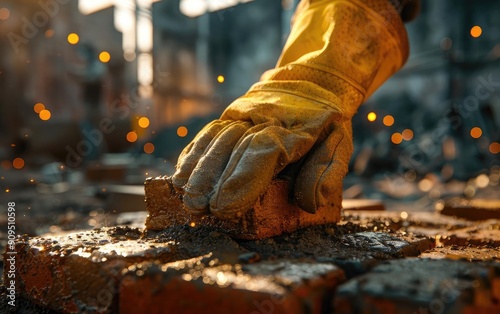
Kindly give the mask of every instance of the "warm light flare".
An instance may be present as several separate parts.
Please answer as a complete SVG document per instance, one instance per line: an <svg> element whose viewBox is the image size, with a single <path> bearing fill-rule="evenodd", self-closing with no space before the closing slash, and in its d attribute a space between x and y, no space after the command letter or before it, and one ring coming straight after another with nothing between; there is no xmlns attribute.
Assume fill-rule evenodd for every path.
<svg viewBox="0 0 500 314"><path fill-rule="evenodd" d="M388 127L392 126L394 124L395 120L393 116L391 115L386 115L383 119L383 124Z"/></svg>
<svg viewBox="0 0 500 314"><path fill-rule="evenodd" d="M104 63L106 63L110 61L111 57L110 53L106 51L102 51L99 55L99 60Z"/></svg>
<svg viewBox="0 0 500 314"><path fill-rule="evenodd" d="M413 139L414 134L412 130L410 129L405 129L402 133L402 138L407 141L409 141Z"/></svg>
<svg viewBox="0 0 500 314"><path fill-rule="evenodd" d="M10 10L6 8L0 8L0 20L7 20L10 16Z"/></svg>
<svg viewBox="0 0 500 314"><path fill-rule="evenodd" d="M78 43L80 39L79 38L78 34L74 33L72 33L68 35L67 39L70 44L74 45Z"/></svg>
<svg viewBox="0 0 500 314"><path fill-rule="evenodd" d="M187 136L188 132L188 129L186 127L182 126L180 126L177 130L177 134L179 137L183 137Z"/></svg>
<svg viewBox="0 0 500 314"><path fill-rule="evenodd" d="M401 133L394 133L393 135L392 133L391 139L392 143L397 145L401 143L403 139L403 137Z"/></svg>
<svg viewBox="0 0 500 314"><path fill-rule="evenodd" d="M141 117L138 121L138 125L142 128L148 128L150 124L150 120L146 117Z"/></svg>
<svg viewBox="0 0 500 314"><path fill-rule="evenodd" d="M127 133L126 138L128 142L132 143L137 141L138 137L137 133L134 131L132 131Z"/></svg>
<svg viewBox="0 0 500 314"><path fill-rule="evenodd" d="M21 158L15 158L12 163L13 167L16 169L22 169L24 167L25 163L25 161Z"/></svg>
<svg viewBox="0 0 500 314"><path fill-rule="evenodd" d="M482 34L482 29L481 27L476 25L471 28L470 33L472 37L477 38L481 36Z"/></svg>
<svg viewBox="0 0 500 314"><path fill-rule="evenodd" d="M39 116L41 120L46 121L50 119L51 117L51 112L49 111L50 110L44 109L40 111Z"/></svg>
<svg viewBox="0 0 500 314"><path fill-rule="evenodd" d="M482 129L478 127L473 127L470 132L471 137L477 139L481 137L482 135Z"/></svg>
<svg viewBox="0 0 500 314"><path fill-rule="evenodd" d="M41 111L45 109L45 105L42 103L36 103L34 106L34 112L38 114L40 114Z"/></svg>
<svg viewBox="0 0 500 314"><path fill-rule="evenodd" d="M368 121L373 122L376 120L377 116L375 112L372 112L368 113L367 117Z"/></svg>
<svg viewBox="0 0 500 314"><path fill-rule="evenodd" d="M225 77L221 75L220 74L217 78L217 80L219 83L223 83L225 81Z"/></svg>
<svg viewBox="0 0 500 314"><path fill-rule="evenodd" d="M494 142L490 144L489 149L490 153L495 154L499 154L500 152L500 143L496 142Z"/></svg>
<svg viewBox="0 0 500 314"><path fill-rule="evenodd" d="M148 143L145 144L143 148L145 153L148 154L152 154L154 152L155 148L154 144L148 142Z"/></svg>

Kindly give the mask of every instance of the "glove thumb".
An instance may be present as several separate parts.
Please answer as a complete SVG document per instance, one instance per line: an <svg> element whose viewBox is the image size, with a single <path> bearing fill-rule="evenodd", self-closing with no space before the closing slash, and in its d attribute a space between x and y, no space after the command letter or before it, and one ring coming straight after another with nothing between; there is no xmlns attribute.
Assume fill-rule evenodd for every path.
<svg viewBox="0 0 500 314"><path fill-rule="evenodd" d="M294 190L295 199L300 208L310 213L314 213L320 208L333 209L341 206L342 196L342 181L348 170L348 165L353 149L352 139L350 126L344 125L346 124L337 124L328 137L316 147L314 151L308 156L296 178Z"/></svg>

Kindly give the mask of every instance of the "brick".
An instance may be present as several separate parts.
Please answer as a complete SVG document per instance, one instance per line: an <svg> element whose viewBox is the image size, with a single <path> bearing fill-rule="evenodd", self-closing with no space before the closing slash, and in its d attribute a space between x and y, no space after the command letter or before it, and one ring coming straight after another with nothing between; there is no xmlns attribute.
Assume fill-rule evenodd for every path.
<svg viewBox="0 0 500 314"><path fill-rule="evenodd" d="M453 216L470 220L477 220L500 219L500 200L486 199L467 199L455 197L446 200L436 205L437 211L444 215Z"/></svg>
<svg viewBox="0 0 500 314"><path fill-rule="evenodd" d="M218 264L217 259L197 258L168 264L150 263L134 265L126 270L124 278L121 282L119 306L120 313L137 313L146 311L148 313L312 313L327 313L330 309L327 300L330 299L336 286L345 280L343 271L331 264L290 261L276 261L245 265Z"/></svg>
<svg viewBox="0 0 500 314"><path fill-rule="evenodd" d="M163 312L170 308L173 313L217 312L248 310L248 313L271 307L277 313L319 313L325 310L325 298L330 298L335 287L345 279L344 271L330 263L318 263L311 260L281 259L258 262L244 258L249 264L241 264L242 256L250 255L248 250L241 247L225 234L203 227L192 228L182 226L158 232L141 233L141 229L123 228L109 228L63 235L21 239L16 246L18 262L16 272L18 294L43 308L69 313L86 312L112 312L135 313L138 308L148 313Z"/></svg>
<svg viewBox="0 0 500 314"><path fill-rule="evenodd" d="M357 210L372 211L383 211L385 210L385 206L383 202L379 200L359 199L344 199L342 202L342 208L345 212L347 210L351 210L355 211Z"/></svg>
<svg viewBox="0 0 500 314"><path fill-rule="evenodd" d="M107 191L109 194L106 203L106 208L109 212L114 213L130 212L145 211L146 209L144 199L145 196L144 191L144 187L141 185L112 185L107 187Z"/></svg>
<svg viewBox="0 0 500 314"><path fill-rule="evenodd" d="M126 178L127 169L127 165L112 165L96 164L92 164L87 167L85 171L85 175L87 180L94 182L118 182L116 183L124 182Z"/></svg>
<svg viewBox="0 0 500 314"><path fill-rule="evenodd" d="M500 260L500 251L498 248L476 247L466 246L462 246L450 245L452 246L440 247L436 247L425 252L418 257L424 258L441 259L447 258L445 259L460 260L477 261Z"/></svg>
<svg viewBox="0 0 500 314"><path fill-rule="evenodd" d="M500 225L498 220L489 220L475 224L469 227L453 230L443 232L437 240L444 245L458 245L462 246L473 245L477 246L500 247Z"/></svg>
<svg viewBox="0 0 500 314"><path fill-rule="evenodd" d="M231 254L223 254L227 251L237 255L246 252L228 237L223 234L209 235L213 231L199 228L189 231L181 228L170 230L170 234L162 237L142 238L141 229L121 228L116 227L63 235L21 239L16 244L16 276L18 292L26 296L36 304L58 311L73 313L85 311L92 312L106 312L115 310L122 270L136 263L153 260L165 263L206 254L212 251L220 253L214 255L223 260L232 258ZM185 236L176 236L180 233Z"/></svg>
<svg viewBox="0 0 500 314"><path fill-rule="evenodd" d="M494 284L500 278L500 263L471 263L462 261L423 259L410 258L410 259L388 261L376 266L368 273L351 280L339 286L334 299L334 311L339 314L350 313L384 313L388 314L405 313L500 313L500 308L497 297L499 287Z"/></svg>
<svg viewBox="0 0 500 314"><path fill-rule="evenodd" d="M248 250L259 254L265 259L271 259L276 257L297 258L309 258L321 262L333 263L341 267L349 278L363 273L381 261L384 260L409 256L416 256L434 246L434 240L425 237L407 236L377 232L367 231L367 229L349 222L338 225L317 226L306 228L295 232L268 239L252 241L239 241L240 246Z"/></svg>
<svg viewBox="0 0 500 314"><path fill-rule="evenodd" d="M174 225L185 224L198 224L216 227L225 231L235 238L244 239L259 239L271 237L287 232L291 232L308 226L335 223L340 220L341 195L338 196L337 204L340 204L336 210L328 210L321 208L314 214L307 213L294 204L289 203L288 196L288 181L276 179L272 182L268 189L257 201L253 208L246 212L242 218L235 221L221 220L211 214L201 217L191 216L183 208L181 196L175 192L169 178L165 177L148 178L145 183L146 201L146 208L149 213L146 223L146 228L152 230L161 230Z"/></svg>

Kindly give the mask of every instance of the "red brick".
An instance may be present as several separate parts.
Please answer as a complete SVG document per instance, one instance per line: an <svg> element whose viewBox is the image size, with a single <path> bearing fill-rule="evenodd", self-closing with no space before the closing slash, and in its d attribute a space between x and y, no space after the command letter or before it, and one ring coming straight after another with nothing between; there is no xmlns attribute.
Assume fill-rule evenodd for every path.
<svg viewBox="0 0 500 314"><path fill-rule="evenodd" d="M175 192L169 178L165 177L159 177L154 179L149 179L145 182L146 200L146 207L149 213L146 223L146 228L152 230L161 230L174 225L185 224L198 224L217 227L240 239L260 239L275 236L287 232L291 232L304 227L338 222L340 218L341 195L337 196L338 209L334 210L328 210L321 208L314 214L307 213L294 204L290 204L288 200L288 182L283 180L273 180L265 194L258 199L253 209L249 210L242 218L236 221L229 221L221 220L211 214L203 217L191 216L184 209L180 195Z"/></svg>
<svg viewBox="0 0 500 314"><path fill-rule="evenodd" d="M239 256L248 251L241 248L226 235L201 228L187 229L183 227L171 229L169 234L161 234L143 238L139 229L121 228L112 228L32 239L25 238L16 245L17 256L16 275L18 293L34 303L52 310L69 313L90 312L161 313L194 313L199 312L210 313L251 311L259 311L259 307L272 307L275 313L303 313L308 309L313 313L321 313L329 303L324 300L331 298L334 288L344 280L344 271L329 263L315 263L311 261L287 260L266 261L253 264L238 264ZM198 258L185 259L194 256Z"/></svg>
<svg viewBox="0 0 500 314"><path fill-rule="evenodd" d="M500 200L486 199L467 199L455 197L455 198L448 199L436 205L439 212L444 215L453 216L470 220L477 220L500 219Z"/></svg>
<svg viewBox="0 0 500 314"><path fill-rule="evenodd" d="M330 264L283 261L266 262L248 265L232 265L222 264L210 266L206 262L214 264L214 260L203 262L201 258L167 264L152 263L132 266L127 272L121 283L119 305L120 313L135 313L147 311L147 313L310 313L323 313L329 310L327 301L331 298L335 287L345 279L341 270Z"/></svg>
<svg viewBox="0 0 500 314"><path fill-rule="evenodd" d="M498 288L491 284L500 278L500 263L473 263L461 261L422 259L405 259L385 262L375 267L368 273L351 280L338 287L334 300L335 307L334 312L338 314L357 313L382 313L386 314L409 313L500 313L500 307L495 296L499 294Z"/></svg>

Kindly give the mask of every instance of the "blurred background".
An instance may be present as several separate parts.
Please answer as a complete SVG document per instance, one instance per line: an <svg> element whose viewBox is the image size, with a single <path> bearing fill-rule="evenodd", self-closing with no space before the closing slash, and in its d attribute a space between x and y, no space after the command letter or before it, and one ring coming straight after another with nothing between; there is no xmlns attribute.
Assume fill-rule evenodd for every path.
<svg viewBox="0 0 500 314"><path fill-rule="evenodd" d="M0 0L0 207L6 210L7 201L17 202L21 231L31 234L104 226L133 220L134 213L144 208L142 183L146 177L172 174L178 154L205 124L217 117L230 102L244 93L268 69L274 67L289 31L289 22L298 0ZM346 198L372 198L384 200L391 210L434 210L440 199L450 196L497 198L500 165L500 2L494 0L423 0L421 16L407 25L411 46L411 54L407 64L363 105L354 119L355 150L344 186Z"/></svg>

